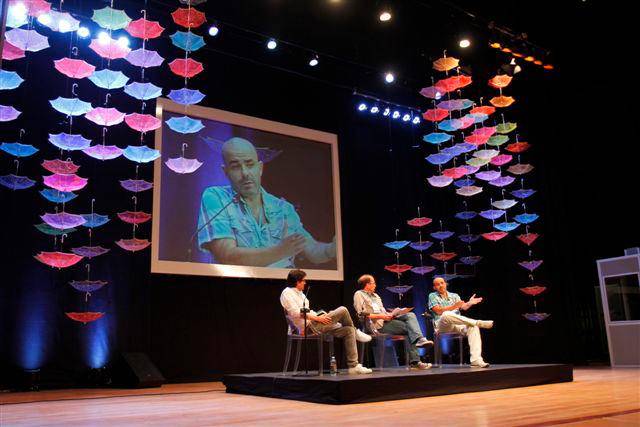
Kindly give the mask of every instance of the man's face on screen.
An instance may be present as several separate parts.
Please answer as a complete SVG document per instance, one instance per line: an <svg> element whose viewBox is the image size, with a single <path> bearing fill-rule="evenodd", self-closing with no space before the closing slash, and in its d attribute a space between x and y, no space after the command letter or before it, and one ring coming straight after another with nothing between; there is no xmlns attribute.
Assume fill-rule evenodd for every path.
<svg viewBox="0 0 640 427"><path fill-rule="evenodd" d="M261 186L261 177L263 168L263 164L258 159L256 150L251 143L243 139L235 138L225 143L223 149L224 171L230 182L233 189L243 197L250 197L259 194Z"/></svg>

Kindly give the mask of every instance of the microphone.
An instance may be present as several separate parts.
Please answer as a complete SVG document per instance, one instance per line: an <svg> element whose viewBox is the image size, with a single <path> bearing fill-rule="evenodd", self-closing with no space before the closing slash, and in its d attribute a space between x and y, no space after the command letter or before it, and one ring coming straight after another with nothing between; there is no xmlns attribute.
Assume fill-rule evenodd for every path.
<svg viewBox="0 0 640 427"><path fill-rule="evenodd" d="M207 226L233 203L237 203L240 199L240 195L236 194L234 197L221 208L207 221L194 232L191 236L189 240L188 253L188 262L192 262L192 246L195 238L199 233L203 229Z"/></svg>
<svg viewBox="0 0 640 427"><path fill-rule="evenodd" d="M310 303L308 297L311 287L311 285L307 285L307 290L306 294L302 294L304 295L303 306L300 310L301 313L309 313L310 311L310 306L309 308ZM306 301L306 305L305 307L305 303Z"/></svg>

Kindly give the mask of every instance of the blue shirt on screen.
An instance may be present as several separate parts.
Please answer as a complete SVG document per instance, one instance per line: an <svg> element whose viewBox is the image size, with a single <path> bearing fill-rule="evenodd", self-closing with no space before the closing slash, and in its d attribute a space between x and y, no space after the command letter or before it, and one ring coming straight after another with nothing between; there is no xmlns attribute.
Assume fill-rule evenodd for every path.
<svg viewBox="0 0 640 427"><path fill-rule="evenodd" d="M263 248L275 246L284 238L285 224L287 236L298 232L308 239L313 239L311 235L305 230L293 205L285 200L271 195L261 188L265 222L256 220L251 211L242 198L231 204L198 233L198 245L202 250L206 250L205 245L214 240L221 239L234 239L238 247L255 248ZM198 223L199 229L236 196L236 192L229 186L212 186L203 191ZM294 266L294 257L287 257L268 266L278 268L290 268Z"/></svg>
<svg viewBox="0 0 640 427"><path fill-rule="evenodd" d="M429 294L428 307L434 317L434 321L437 321L441 316L434 312L432 309L435 306L445 307L453 305L462 300L458 294L452 292L448 292L446 297L441 296L438 292L433 292ZM453 310L453 313L460 314L460 310Z"/></svg>

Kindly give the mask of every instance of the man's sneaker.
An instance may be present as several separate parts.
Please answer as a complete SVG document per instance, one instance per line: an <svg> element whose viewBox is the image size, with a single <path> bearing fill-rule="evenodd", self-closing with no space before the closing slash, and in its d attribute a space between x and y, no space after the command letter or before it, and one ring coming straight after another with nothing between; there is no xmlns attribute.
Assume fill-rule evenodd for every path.
<svg viewBox="0 0 640 427"><path fill-rule="evenodd" d="M418 362L416 363L412 363L410 367L411 369L420 370L427 370L432 368L432 364L430 363Z"/></svg>
<svg viewBox="0 0 640 427"><path fill-rule="evenodd" d="M486 329L490 329L493 327L494 323L492 320L478 320L477 322L477 326L480 328Z"/></svg>
<svg viewBox="0 0 640 427"><path fill-rule="evenodd" d="M371 341L372 337L369 335L368 335L357 329L356 330L356 340L359 342L363 342L363 343Z"/></svg>
<svg viewBox="0 0 640 427"><path fill-rule="evenodd" d="M348 373L351 374L368 374L372 373L372 370L368 368L364 367L360 364L358 364L354 367L352 367L348 369Z"/></svg>
<svg viewBox="0 0 640 427"><path fill-rule="evenodd" d="M490 364L482 360L477 361L471 362L470 366L473 367L485 368L490 366Z"/></svg>
<svg viewBox="0 0 640 427"><path fill-rule="evenodd" d="M432 345L434 344L433 341L429 340L424 337L420 337L415 344L416 347L422 347L428 345Z"/></svg>

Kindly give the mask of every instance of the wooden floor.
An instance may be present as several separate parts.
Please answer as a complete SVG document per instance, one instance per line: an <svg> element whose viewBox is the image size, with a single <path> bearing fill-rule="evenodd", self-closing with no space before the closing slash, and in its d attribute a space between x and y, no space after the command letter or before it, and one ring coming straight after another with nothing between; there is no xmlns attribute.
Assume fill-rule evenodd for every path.
<svg viewBox="0 0 640 427"><path fill-rule="evenodd" d="M167 385L159 389L141 390L66 390L31 393L15 393L0 395L0 426L96 426L143 425L188 426L236 425L319 426L336 425L365 426L389 425L502 426L605 426L628 427L640 425L640 369L575 369L575 382L523 388L373 403L334 406L242 395L226 394L221 383L210 383Z"/></svg>

